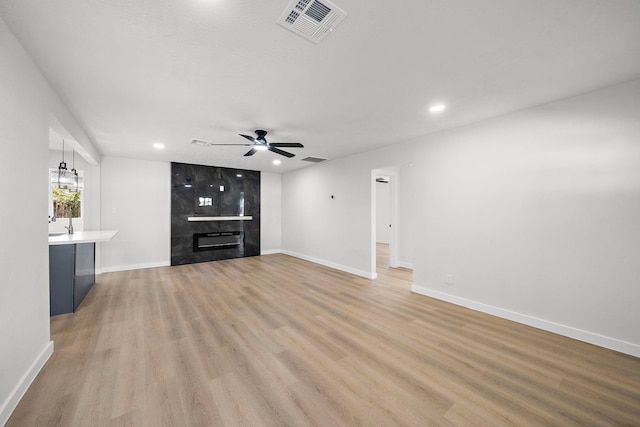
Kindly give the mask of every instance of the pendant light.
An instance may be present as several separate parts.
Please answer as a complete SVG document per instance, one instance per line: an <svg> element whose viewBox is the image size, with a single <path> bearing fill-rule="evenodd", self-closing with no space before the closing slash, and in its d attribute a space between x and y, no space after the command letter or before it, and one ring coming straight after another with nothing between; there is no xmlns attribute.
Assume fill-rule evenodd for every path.
<svg viewBox="0 0 640 427"><path fill-rule="evenodd" d="M63 138L62 153L62 160L59 165L57 171L52 171L52 181L58 188L65 189L73 191L74 187L74 172L68 170L66 163L64 160L64 140Z"/></svg>
<svg viewBox="0 0 640 427"><path fill-rule="evenodd" d="M83 181L81 177L80 178L77 171L75 168L75 150L73 150L72 153L72 167L71 172L72 174L73 186L74 187L69 190L74 192L79 191L83 188Z"/></svg>
<svg viewBox="0 0 640 427"><path fill-rule="evenodd" d="M75 150L72 150L72 157L73 165L71 170L74 189L74 190L71 191L77 191L78 183L78 174L76 169L75 168Z"/></svg>

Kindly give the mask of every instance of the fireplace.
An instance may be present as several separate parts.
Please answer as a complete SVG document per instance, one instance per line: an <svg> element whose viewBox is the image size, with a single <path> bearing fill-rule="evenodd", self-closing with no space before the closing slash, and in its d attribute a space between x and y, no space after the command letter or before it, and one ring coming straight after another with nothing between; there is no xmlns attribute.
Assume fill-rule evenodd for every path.
<svg viewBox="0 0 640 427"><path fill-rule="evenodd" d="M244 245L244 231L224 231L222 232L198 233L193 233L193 251L196 252L229 248L234 247L240 247Z"/></svg>
<svg viewBox="0 0 640 427"><path fill-rule="evenodd" d="M171 265L179 265L260 255L260 171L254 171L172 162L171 167Z"/></svg>

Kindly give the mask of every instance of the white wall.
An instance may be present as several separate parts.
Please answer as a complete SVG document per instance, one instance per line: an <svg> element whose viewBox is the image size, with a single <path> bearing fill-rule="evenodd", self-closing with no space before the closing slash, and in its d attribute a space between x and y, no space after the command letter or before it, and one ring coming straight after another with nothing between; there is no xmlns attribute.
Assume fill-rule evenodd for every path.
<svg viewBox="0 0 640 427"><path fill-rule="evenodd" d="M281 207L282 203L281 198L281 175L272 173L261 172L261 254L277 253L281 251Z"/></svg>
<svg viewBox="0 0 640 427"><path fill-rule="evenodd" d="M53 117L60 117L71 129L74 139L83 141L90 151L94 146L67 108L51 88L2 20L0 20L0 158L4 159L3 170L8 179L0 188L2 207L0 211L0 224L4 225L0 243L0 425L4 424L26 390L53 351L49 328L48 243L47 223L49 180L48 170L49 156L49 127Z"/></svg>
<svg viewBox="0 0 640 427"><path fill-rule="evenodd" d="M388 244L391 239L391 229L389 226L391 223L391 204L390 183L386 183L376 182L376 242Z"/></svg>
<svg viewBox="0 0 640 427"><path fill-rule="evenodd" d="M101 215L102 229L117 229L118 233L111 242L101 244L102 256L102 271L105 272L170 265L170 204L171 174L170 163L109 157L104 157L101 166Z"/></svg>
<svg viewBox="0 0 640 427"><path fill-rule="evenodd" d="M170 163L109 157L104 157L101 166L101 229L117 229L119 232L111 242L101 243L102 257L102 271L107 272L170 265L171 167ZM261 253L280 252L281 220L281 178L279 174L261 173Z"/></svg>
<svg viewBox="0 0 640 427"><path fill-rule="evenodd" d="M395 225L398 235L398 266L413 269L413 255L414 241L413 237L414 217L414 195L413 172L413 163L409 163L399 166L399 173L397 189L398 193L399 207L398 218Z"/></svg>
<svg viewBox="0 0 640 427"><path fill-rule="evenodd" d="M317 164L313 166L283 174L282 181L282 248L285 253L367 277L375 277L373 261L371 234L372 230L371 190L372 186L372 169L387 165L386 159L382 159L384 163L372 167L358 157L351 156Z"/></svg>
<svg viewBox="0 0 640 427"><path fill-rule="evenodd" d="M0 187L3 203L0 213L0 223L5 224L0 242L0 353L0 425L4 424L24 390L30 384L22 377L33 372L34 367L52 347L49 338L48 255L46 211L47 207L48 124L48 111L40 102L46 83L35 67L0 19L0 126L0 158L4 159L4 175L15 179L9 179Z"/></svg>
<svg viewBox="0 0 640 427"><path fill-rule="evenodd" d="M640 356L640 310L636 309L640 296L640 266L640 167L640 80L635 81L401 144L324 163L283 175L283 251L366 275L371 272L370 216L371 206L370 170L389 164L413 163L413 249L414 290ZM447 273L454 275L454 285L444 284ZM335 191L337 200L328 199Z"/></svg>

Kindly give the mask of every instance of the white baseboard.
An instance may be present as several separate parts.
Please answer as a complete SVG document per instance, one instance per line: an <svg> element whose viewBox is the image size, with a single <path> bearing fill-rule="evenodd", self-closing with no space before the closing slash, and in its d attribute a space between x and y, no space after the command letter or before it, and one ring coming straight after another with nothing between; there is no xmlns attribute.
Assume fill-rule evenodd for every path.
<svg viewBox="0 0 640 427"><path fill-rule="evenodd" d="M413 270L413 264L408 262L400 261L398 263L399 268L400 267L405 268Z"/></svg>
<svg viewBox="0 0 640 427"><path fill-rule="evenodd" d="M352 274L353 274L370 279L377 279L377 273L368 272L328 261L320 259L290 251L282 250L282 253L298 258L339 270Z"/></svg>
<svg viewBox="0 0 640 427"><path fill-rule="evenodd" d="M54 345L53 341L50 341L43 349L26 372L0 407L0 426L4 426L22 398L33 381L44 366L47 361L53 353Z"/></svg>
<svg viewBox="0 0 640 427"><path fill-rule="evenodd" d="M640 345L601 335L569 326L556 323L524 314L519 313L460 297L438 291L414 284L411 287L412 292L431 297L499 317L537 328L606 348L634 356L640 358Z"/></svg>
<svg viewBox="0 0 640 427"><path fill-rule="evenodd" d="M151 268L158 267L163 267L170 266L170 262L166 261L156 262L140 264L124 265L109 267L102 267L101 272L104 273L132 270Z"/></svg>
<svg viewBox="0 0 640 427"><path fill-rule="evenodd" d="M280 249L268 249L266 250L261 250L260 256L261 255L266 255L273 254L282 253L282 250Z"/></svg>

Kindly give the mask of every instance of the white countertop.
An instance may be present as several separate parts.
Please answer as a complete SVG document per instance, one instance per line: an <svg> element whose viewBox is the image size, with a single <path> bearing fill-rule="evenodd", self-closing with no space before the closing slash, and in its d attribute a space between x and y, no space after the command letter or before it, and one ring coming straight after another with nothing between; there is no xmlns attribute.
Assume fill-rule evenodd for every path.
<svg viewBox="0 0 640 427"><path fill-rule="evenodd" d="M97 231L80 231L73 234L63 234L55 236L49 236L49 245L59 245L98 242L110 241L119 232L116 230L101 230Z"/></svg>

